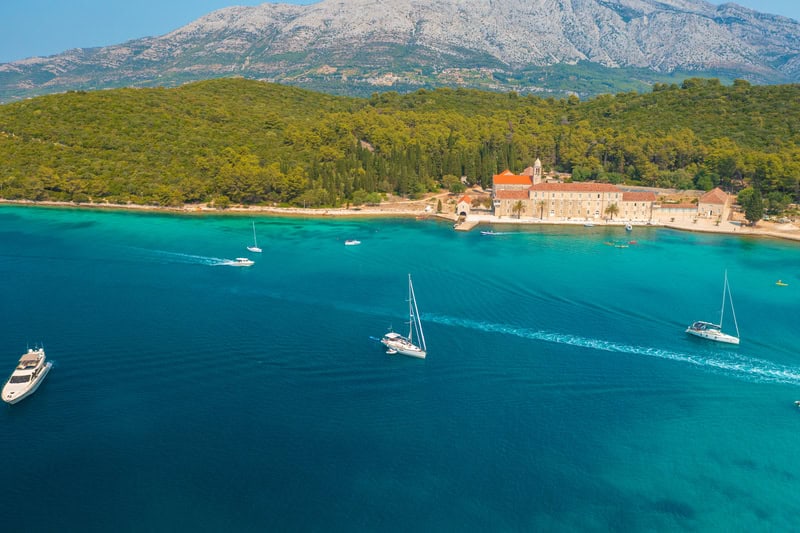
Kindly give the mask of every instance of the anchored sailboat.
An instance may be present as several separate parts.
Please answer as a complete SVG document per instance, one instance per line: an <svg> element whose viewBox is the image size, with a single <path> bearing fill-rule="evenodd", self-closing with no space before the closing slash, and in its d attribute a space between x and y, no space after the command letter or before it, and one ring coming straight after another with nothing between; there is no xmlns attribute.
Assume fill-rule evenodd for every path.
<svg viewBox="0 0 800 533"><path fill-rule="evenodd" d="M391 330L385 334L381 341L387 349L387 354L401 354L419 358L425 358L427 349L421 322L419 315L412 282L410 273L408 277L409 291L409 332L407 338ZM419 345L414 343L414 337L415 333L417 337Z"/></svg>
<svg viewBox="0 0 800 533"><path fill-rule="evenodd" d="M686 333L714 341L739 345L740 342L738 326L727 276L727 270L725 272L719 325L703 321L697 321L687 328ZM728 334L722 332L722 328L726 299L730 302L731 310L736 331L736 336Z"/></svg>
<svg viewBox="0 0 800 533"><path fill-rule="evenodd" d="M252 252L259 253L263 252L262 251L262 250L259 246L258 248L256 233L255 229L254 222L252 223L253 231L254 245L252 246L248 246L247 249Z"/></svg>

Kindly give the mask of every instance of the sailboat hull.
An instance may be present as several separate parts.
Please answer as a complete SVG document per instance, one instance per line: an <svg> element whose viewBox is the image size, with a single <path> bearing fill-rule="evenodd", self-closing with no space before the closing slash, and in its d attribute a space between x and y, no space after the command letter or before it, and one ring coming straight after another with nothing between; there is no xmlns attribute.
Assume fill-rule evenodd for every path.
<svg viewBox="0 0 800 533"><path fill-rule="evenodd" d="M392 355L399 354L424 359L426 356L426 351L417 346L406 338L394 332L389 332L381 339L381 343L387 348L387 353Z"/></svg>
<svg viewBox="0 0 800 533"><path fill-rule="evenodd" d="M688 334L705 339L723 343L738 345L740 342L739 338L722 332L718 330L700 330L689 327L686 331Z"/></svg>

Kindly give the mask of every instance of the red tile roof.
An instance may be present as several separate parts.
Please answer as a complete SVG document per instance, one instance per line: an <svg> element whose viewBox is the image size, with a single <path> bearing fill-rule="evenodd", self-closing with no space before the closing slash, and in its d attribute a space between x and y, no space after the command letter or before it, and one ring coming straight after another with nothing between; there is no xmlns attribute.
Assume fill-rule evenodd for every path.
<svg viewBox="0 0 800 533"><path fill-rule="evenodd" d="M496 190L494 194L496 199L505 200L527 200L529 197L527 190L504 190Z"/></svg>
<svg viewBox="0 0 800 533"><path fill-rule="evenodd" d="M719 188L717 187L700 197L699 202L701 203L720 204L724 205L727 201L727 194Z"/></svg>
<svg viewBox="0 0 800 533"><path fill-rule="evenodd" d="M534 185L529 189L534 191L557 192L622 192L619 188L612 184L605 183L585 182L572 182L570 183L542 183Z"/></svg>
<svg viewBox="0 0 800 533"><path fill-rule="evenodd" d="M464 202L471 203L472 200L471 199L469 196L465 195L460 198L458 203Z"/></svg>
<svg viewBox="0 0 800 533"><path fill-rule="evenodd" d="M504 172L493 176L493 185L531 185L531 177L524 175L515 175L509 170L505 170Z"/></svg>
<svg viewBox="0 0 800 533"><path fill-rule="evenodd" d="M622 200L627 202L632 201L645 201L643 202L652 201L656 201L656 197L655 193L649 192L623 192Z"/></svg>

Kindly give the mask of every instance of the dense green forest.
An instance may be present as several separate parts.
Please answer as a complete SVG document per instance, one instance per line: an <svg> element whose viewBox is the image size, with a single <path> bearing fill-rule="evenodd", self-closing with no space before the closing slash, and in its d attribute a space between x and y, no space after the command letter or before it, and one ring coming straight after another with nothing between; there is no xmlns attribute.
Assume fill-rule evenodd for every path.
<svg viewBox="0 0 800 533"><path fill-rule="evenodd" d="M709 189L718 185L733 193L745 187L758 193L774 208L800 199L800 85L754 86L738 79L727 87L715 79L687 79L680 85L656 84L651 92L605 95L585 101L454 89L420 90L411 94L381 93L366 99L326 95L292 87L241 79L222 79L194 83L171 89L120 89L44 96L0 106L0 198L174 205L207 202L223 207L232 203L328 206L368 202L385 193L413 196L444 187L458 188L460 176L489 187L492 175L507 168L519 172L539 157L545 168L572 173L574 179L666 187Z"/></svg>

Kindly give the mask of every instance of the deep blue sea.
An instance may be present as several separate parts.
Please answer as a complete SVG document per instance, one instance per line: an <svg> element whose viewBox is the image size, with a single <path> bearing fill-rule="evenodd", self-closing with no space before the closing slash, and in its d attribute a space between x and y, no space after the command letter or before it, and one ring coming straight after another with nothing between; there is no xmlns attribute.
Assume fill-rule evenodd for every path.
<svg viewBox="0 0 800 533"><path fill-rule="evenodd" d="M800 526L800 410L792 404L800 398L800 243L640 228L495 227L502 235L454 232L448 223L412 220L352 220L191 216L2 206L0 216L0 371L9 375L25 348L42 342L54 367L36 394L14 406L0 405L3 494L0 503L5 531L347 531L797 531ZM374 338L405 325L407 274L411 272L429 349L427 360L386 355ZM718 320L726 268L742 340L737 348L690 337L683 332L692 320ZM247 254L257 262L250 268L227 267L223 262ZM254 219L263 255L248 254ZM344 246L345 239L360 239L361 246ZM607 245L635 240L627 249Z"/></svg>

